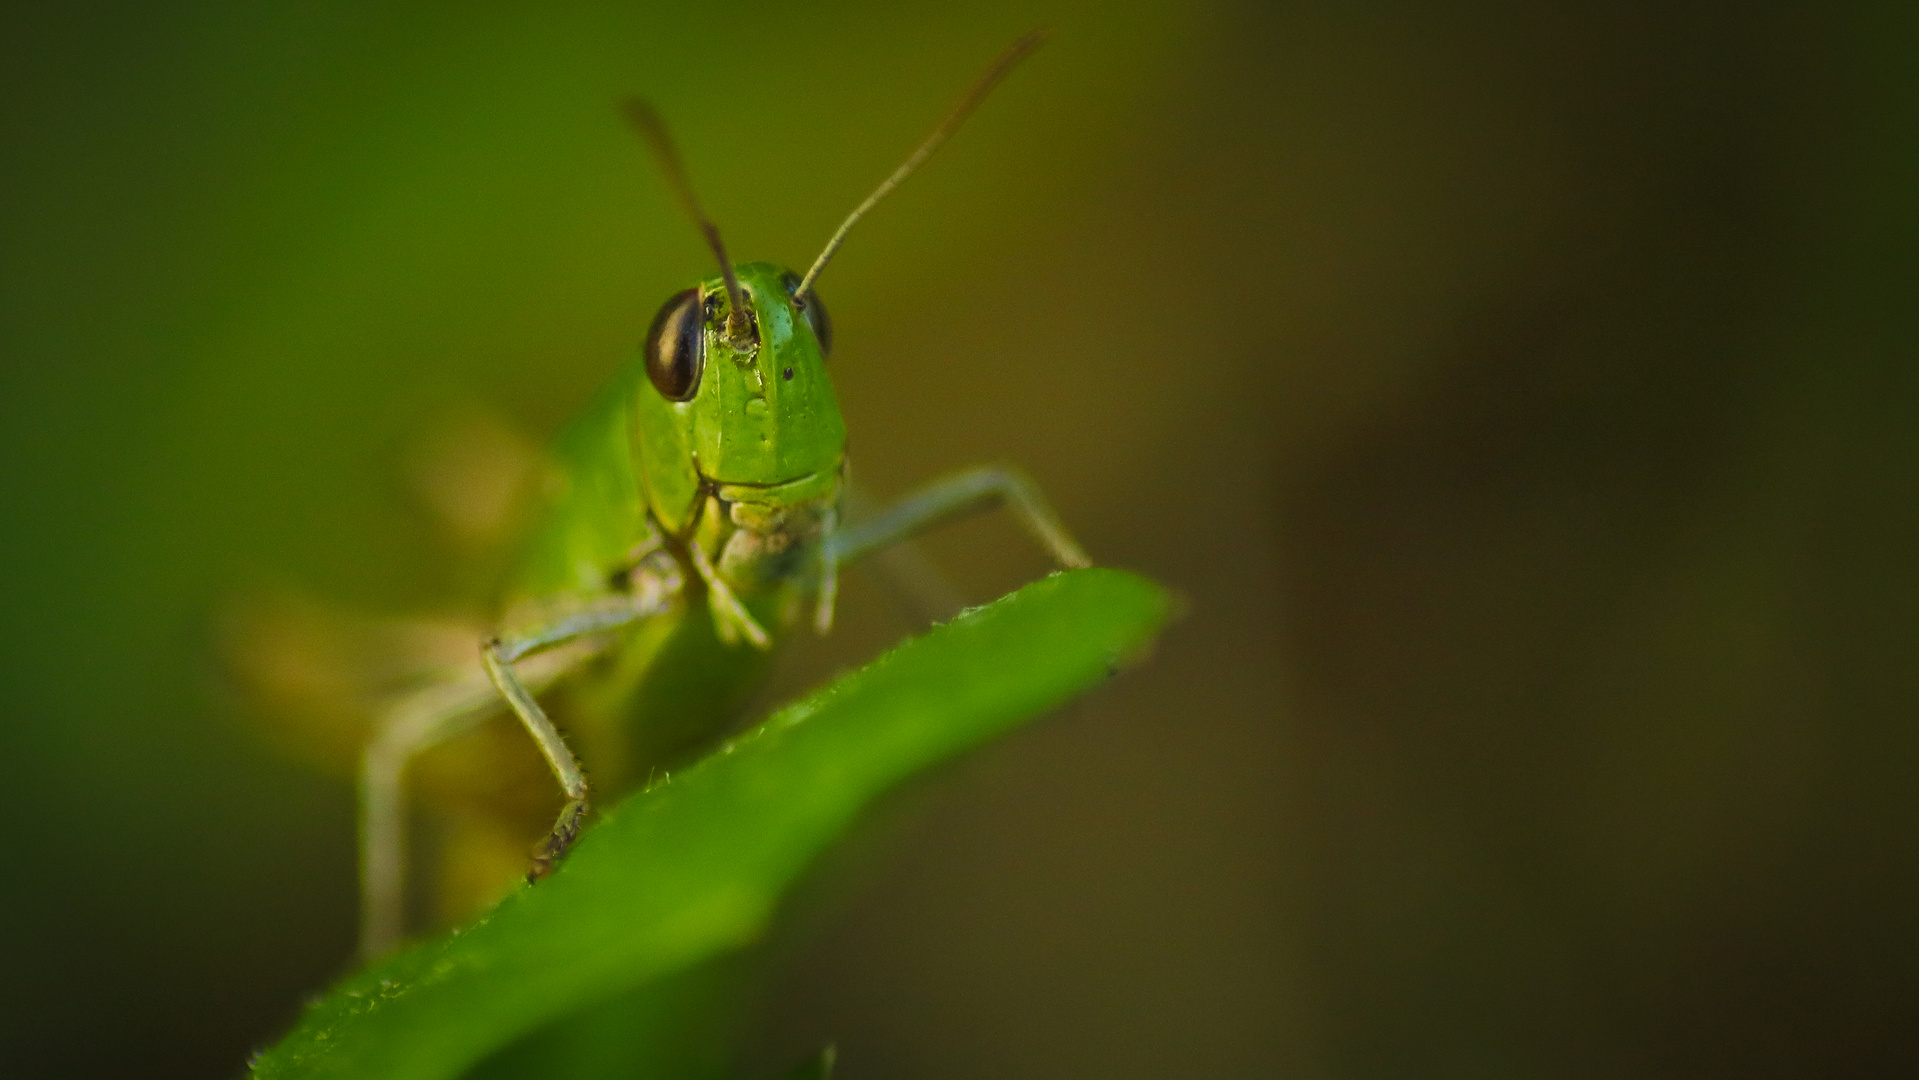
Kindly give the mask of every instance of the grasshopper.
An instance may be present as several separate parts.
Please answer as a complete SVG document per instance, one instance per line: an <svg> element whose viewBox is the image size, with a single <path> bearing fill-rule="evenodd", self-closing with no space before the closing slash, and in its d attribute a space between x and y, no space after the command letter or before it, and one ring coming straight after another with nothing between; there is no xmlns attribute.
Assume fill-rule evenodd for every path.
<svg viewBox="0 0 1919 1080"><path fill-rule="evenodd" d="M854 224L941 145L1005 75L1043 40L1032 32L1001 53L926 140L841 224L804 276L765 262L733 263L697 197L666 127L650 105L627 100L624 113L653 150L676 197L705 238L720 272L666 299L639 352L551 445L553 474L496 594L491 630L470 646L478 656L384 703L360 756L361 954L371 959L395 948L404 933L408 768L430 749L471 734L504 706L534 742L565 802L524 872L530 882L550 872L583 828L594 796L633 786L647 767L683 759L723 728L762 679L770 652L805 622L820 634L831 630L840 569L945 520L995 506L1007 508L1062 569L1090 562L1030 479L1006 467L961 471L858 521L842 520L848 491L844 425L825 364L832 345L832 326L814 285ZM591 788L581 757L595 765Z"/></svg>

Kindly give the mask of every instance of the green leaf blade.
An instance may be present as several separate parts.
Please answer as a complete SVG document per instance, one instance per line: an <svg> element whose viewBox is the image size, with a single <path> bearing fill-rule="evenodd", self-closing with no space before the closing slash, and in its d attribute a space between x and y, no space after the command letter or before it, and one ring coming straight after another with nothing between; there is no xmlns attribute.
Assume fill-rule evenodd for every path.
<svg viewBox="0 0 1919 1080"><path fill-rule="evenodd" d="M1089 689L1145 648L1171 608L1167 594L1141 577L1095 568L1053 575L912 640L774 716L695 766L625 800L586 834L552 878L512 895L474 926L409 949L342 982L306 1012L289 1036L254 1061L257 1077L452 1078L512 1041L582 1007L745 945L763 932L783 892L871 801L920 771L995 737Z"/></svg>

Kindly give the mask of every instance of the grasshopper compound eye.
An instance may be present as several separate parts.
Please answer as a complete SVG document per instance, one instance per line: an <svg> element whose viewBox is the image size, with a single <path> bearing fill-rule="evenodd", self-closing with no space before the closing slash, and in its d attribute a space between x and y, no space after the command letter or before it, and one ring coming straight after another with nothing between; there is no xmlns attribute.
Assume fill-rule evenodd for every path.
<svg viewBox="0 0 1919 1080"><path fill-rule="evenodd" d="M831 321L816 291L809 291L794 301L797 309L812 330L818 344L822 358L830 355L833 340ZM802 281L797 275L789 272L782 276L782 284L789 298L793 298Z"/></svg>
<svg viewBox="0 0 1919 1080"><path fill-rule="evenodd" d="M645 367L651 382L663 397L672 401L689 401L697 391L705 359L704 313L698 289L687 289L670 298L655 317L645 342Z"/></svg>

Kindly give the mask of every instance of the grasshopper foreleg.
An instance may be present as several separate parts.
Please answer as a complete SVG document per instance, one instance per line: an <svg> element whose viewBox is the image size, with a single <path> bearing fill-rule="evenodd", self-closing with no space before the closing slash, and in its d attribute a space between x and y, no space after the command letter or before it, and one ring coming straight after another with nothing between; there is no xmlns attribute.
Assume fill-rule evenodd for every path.
<svg viewBox="0 0 1919 1080"><path fill-rule="evenodd" d="M1092 563L1028 476L1007 466L984 466L947 476L904 498L874 516L832 534L828 541L834 562L845 565L869 553L889 547L944 521L1003 505L1062 569L1088 567Z"/></svg>
<svg viewBox="0 0 1919 1080"><path fill-rule="evenodd" d="M821 519L822 540L819 546L820 568L814 622L816 632L822 636L830 632L834 619L838 587L838 560L833 549L832 538L836 535L838 519L837 508L829 506L824 512Z"/></svg>
<svg viewBox="0 0 1919 1080"><path fill-rule="evenodd" d="M723 642L731 644L742 634L754 647L764 650L771 648L772 639L740 601L712 563L711 559L698 542L687 545L690 561L707 588L708 602L718 635Z"/></svg>

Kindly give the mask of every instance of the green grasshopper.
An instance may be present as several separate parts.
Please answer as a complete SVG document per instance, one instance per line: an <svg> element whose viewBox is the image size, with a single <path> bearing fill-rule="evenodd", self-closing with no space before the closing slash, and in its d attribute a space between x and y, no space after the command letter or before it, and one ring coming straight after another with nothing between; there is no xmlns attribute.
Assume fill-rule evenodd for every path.
<svg viewBox="0 0 1919 1080"><path fill-rule="evenodd" d="M824 363L832 345L831 323L813 286L853 225L944 142L1001 78L1042 40L1034 32L1002 53L921 146L845 219L804 277L768 263L733 264L696 196L665 126L645 102L626 102L628 118L651 145L673 190L719 262L719 274L668 298L653 321L642 351L558 437L551 451L558 472L498 593L496 632L479 644L480 664L415 690L385 708L361 757L362 954L373 958L393 948L403 935L407 766L426 750L472 731L503 702L532 738L565 799L557 820L532 854L528 881L540 879L562 858L588 816L591 791L580 758L548 714L551 707L594 763L597 786L614 792L639 780L642 767L680 759L724 726L767 670L767 653L804 621L823 634L832 626L839 569L945 519L995 505L1007 506L1061 568L1090 563L1033 484L1014 470L986 466L952 475L860 522L840 521L846 486L845 428Z"/></svg>

